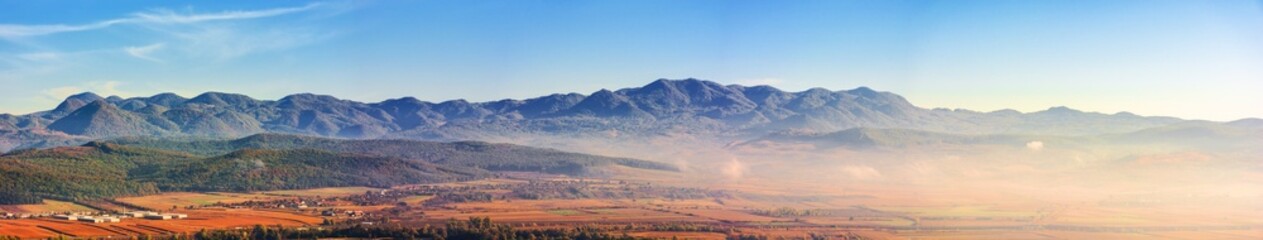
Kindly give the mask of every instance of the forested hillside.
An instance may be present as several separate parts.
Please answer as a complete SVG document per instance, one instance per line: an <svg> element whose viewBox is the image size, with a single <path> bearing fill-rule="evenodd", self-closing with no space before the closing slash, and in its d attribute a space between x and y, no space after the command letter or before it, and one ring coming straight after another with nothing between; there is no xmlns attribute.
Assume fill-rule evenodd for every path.
<svg viewBox="0 0 1263 240"><path fill-rule="evenodd" d="M658 170L676 170L673 166L635 159L613 158L510 145L473 142L443 143L400 140L340 140L280 135L258 135L236 140L183 140L127 139L103 142L92 142L82 146L18 151L0 156L0 204L34 203L45 197L80 199L151 194L166 191L250 191L345 186L386 187L403 184L443 182L476 179L490 176L493 171L529 171L582 176L592 169L617 165Z"/></svg>

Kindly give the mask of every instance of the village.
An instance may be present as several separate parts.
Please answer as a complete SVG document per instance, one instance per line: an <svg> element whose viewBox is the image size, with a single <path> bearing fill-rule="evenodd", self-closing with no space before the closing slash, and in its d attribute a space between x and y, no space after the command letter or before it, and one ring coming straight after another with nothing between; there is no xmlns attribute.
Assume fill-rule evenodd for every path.
<svg viewBox="0 0 1263 240"><path fill-rule="evenodd" d="M187 219L189 215L181 213L165 213L150 211L129 211L113 213L107 212L99 212L82 211L78 212L63 212L55 213L51 212L37 213L14 213L6 212L0 213L0 219L48 219L74 222L95 223L118 223L124 220L129 219L164 220L172 220Z"/></svg>

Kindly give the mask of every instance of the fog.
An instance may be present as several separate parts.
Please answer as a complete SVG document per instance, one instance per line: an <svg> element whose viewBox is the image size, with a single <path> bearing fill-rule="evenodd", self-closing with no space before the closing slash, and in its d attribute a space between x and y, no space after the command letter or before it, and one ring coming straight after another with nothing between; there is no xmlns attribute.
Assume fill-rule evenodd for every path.
<svg viewBox="0 0 1263 240"><path fill-rule="evenodd" d="M1257 225L1263 211L1263 160L1256 147L1263 143L1258 136L1203 138L1192 144L1183 136L1139 140L1116 136L1032 136L1027 139L970 143L947 141L925 143L866 145L823 143L817 139L790 141L703 139L666 136L624 137L556 137L524 136L525 142L566 150L605 155L638 158L678 164L683 172L667 177L656 176L647 180L669 184L732 190L751 199L759 199L761 206L780 206L807 209L850 209L858 207L881 209L983 209L953 217L968 219L1000 213L1028 216L1039 226L1091 226L1120 230L1125 228L1199 226L1224 227ZM766 196L808 197L812 200L774 200ZM917 212L898 212L918 218ZM632 178L640 173L624 174Z"/></svg>

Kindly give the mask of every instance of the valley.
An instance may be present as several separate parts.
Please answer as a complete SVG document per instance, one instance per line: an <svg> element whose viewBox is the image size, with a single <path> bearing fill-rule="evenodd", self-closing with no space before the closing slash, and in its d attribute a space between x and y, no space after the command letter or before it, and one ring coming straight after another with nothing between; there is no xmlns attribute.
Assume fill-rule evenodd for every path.
<svg viewBox="0 0 1263 240"><path fill-rule="evenodd" d="M786 92L765 86L720 85L706 80L657 80L644 87L481 103L459 100L431 103L410 98L364 103L302 93L274 101L210 92L190 99L171 94L128 99L75 95L52 111L0 117L0 147L12 149L0 156L0 214L0 235L22 238L81 237L233 238L237 236L304 238L477 238L481 236L602 239L1195 239L1204 235L1226 240L1263 238L1263 151L1263 125L1258 119L1218 122L1084 112L1060 107L1038 112L921 109L893 94L866 89Z"/></svg>

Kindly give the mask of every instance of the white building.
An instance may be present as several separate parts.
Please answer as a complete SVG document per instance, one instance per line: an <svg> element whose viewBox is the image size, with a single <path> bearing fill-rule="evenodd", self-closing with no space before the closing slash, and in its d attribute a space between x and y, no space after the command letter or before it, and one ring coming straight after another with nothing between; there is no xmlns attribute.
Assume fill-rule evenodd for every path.
<svg viewBox="0 0 1263 240"><path fill-rule="evenodd" d="M78 218L78 221L92 223L102 223L106 222L105 219L98 218L89 216L83 216Z"/></svg>
<svg viewBox="0 0 1263 240"><path fill-rule="evenodd" d="M171 220L173 217L171 215L153 214L147 214L143 216L145 219L156 220Z"/></svg>

